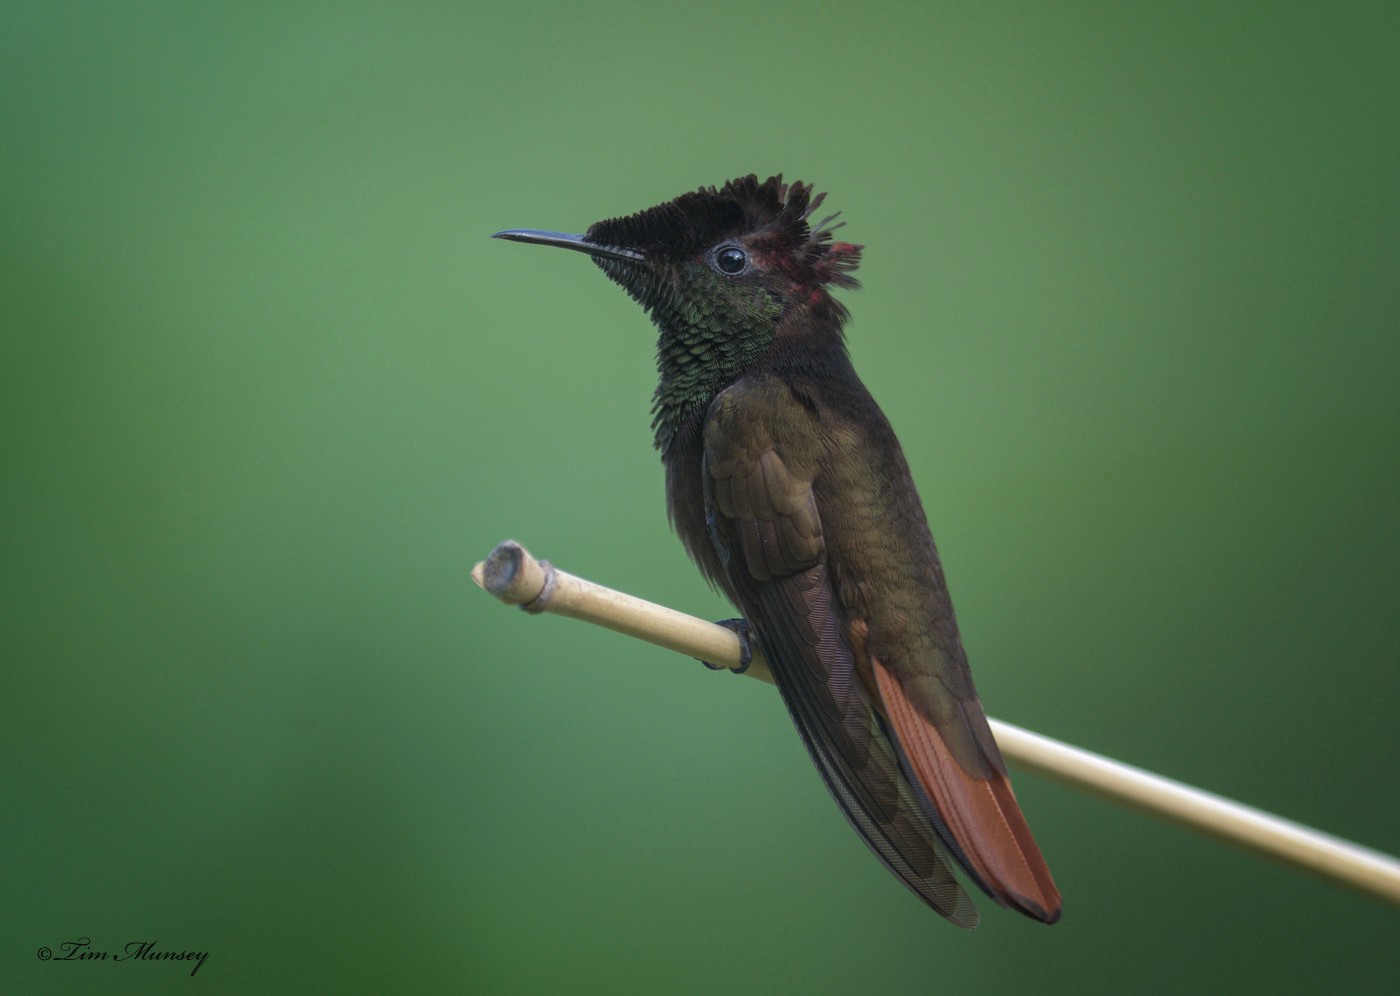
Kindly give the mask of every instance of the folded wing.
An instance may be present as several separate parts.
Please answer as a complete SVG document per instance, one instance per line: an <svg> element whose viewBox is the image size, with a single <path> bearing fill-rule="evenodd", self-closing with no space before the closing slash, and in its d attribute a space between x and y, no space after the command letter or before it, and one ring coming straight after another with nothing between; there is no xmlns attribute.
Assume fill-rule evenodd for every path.
<svg viewBox="0 0 1400 996"><path fill-rule="evenodd" d="M725 567L728 588L755 629L790 714L818 770L849 821L884 864L928 905L959 926L975 927L978 913L952 873L950 854L991 897L1048 923L1059 917L1059 897L1017 805L979 704L922 701L937 682L913 682L909 693L902 672L919 663L902 660L900 674L885 665L867 641L867 622L841 600L833 578L823 512L813 485L821 470L825 442L817 431L802 432L804 412L789 412L780 434L755 412L773 412L782 399L750 397L736 386L715 401L705 432L704 483L710 534ZM989 744L993 757L967 771L938 724L973 724L973 729L951 730L957 744Z"/></svg>

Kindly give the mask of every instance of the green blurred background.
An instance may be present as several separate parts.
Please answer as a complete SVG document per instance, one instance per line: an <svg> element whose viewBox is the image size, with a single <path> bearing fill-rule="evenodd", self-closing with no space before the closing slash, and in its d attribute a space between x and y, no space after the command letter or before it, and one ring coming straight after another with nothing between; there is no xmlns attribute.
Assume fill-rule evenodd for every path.
<svg viewBox="0 0 1400 996"><path fill-rule="evenodd" d="M10 3L0 12L0 408L4 429L0 818L4 855L0 978L11 992L978 993L1385 992L1399 969L1396 911L1023 774L1017 788L1066 897L1064 922L1046 930L983 902L984 927L971 935L946 926L879 868L829 801L772 691L583 625L507 611L469 585L468 567L507 535L580 574L713 618L728 615L669 534L648 426L654 335L644 315L581 257L487 240L505 226L576 229L751 170L816 181L868 249L849 337L858 368L900 432L940 542L980 687L991 713L1389 851L1400 849L1397 754L1400 460L1400 5L1362 4L660 4ZM212 953L193 981L180 964L41 964L35 949L85 935L107 950L141 938Z"/></svg>

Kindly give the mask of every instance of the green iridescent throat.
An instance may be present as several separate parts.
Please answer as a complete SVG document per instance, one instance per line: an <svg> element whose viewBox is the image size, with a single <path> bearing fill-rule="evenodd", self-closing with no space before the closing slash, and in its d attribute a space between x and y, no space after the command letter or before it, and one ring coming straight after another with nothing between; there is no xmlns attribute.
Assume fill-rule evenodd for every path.
<svg viewBox="0 0 1400 996"><path fill-rule="evenodd" d="M710 287L689 285L681 294L660 295L646 304L659 331L657 365L660 377L652 408L655 447L664 453L687 417L704 406L762 356L772 342L783 303L762 287L731 283L715 276Z"/></svg>

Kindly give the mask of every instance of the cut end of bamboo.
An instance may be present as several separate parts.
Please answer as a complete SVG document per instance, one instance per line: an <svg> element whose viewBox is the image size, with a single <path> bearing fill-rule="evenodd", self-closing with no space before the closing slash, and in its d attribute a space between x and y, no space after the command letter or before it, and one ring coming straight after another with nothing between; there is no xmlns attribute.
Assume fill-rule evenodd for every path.
<svg viewBox="0 0 1400 996"><path fill-rule="evenodd" d="M513 540L505 540L492 551L486 560L473 569L472 575L477 584L496 597L510 604L522 604L530 602L539 596L545 585L546 577L544 569L521 544Z"/></svg>

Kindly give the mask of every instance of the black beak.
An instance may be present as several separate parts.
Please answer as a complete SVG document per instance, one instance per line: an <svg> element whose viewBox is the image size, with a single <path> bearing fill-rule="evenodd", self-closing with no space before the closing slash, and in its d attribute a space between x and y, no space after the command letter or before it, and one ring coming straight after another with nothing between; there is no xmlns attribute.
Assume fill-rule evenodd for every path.
<svg viewBox="0 0 1400 996"><path fill-rule="evenodd" d="M646 258L644 253L633 249L606 245L592 242L580 235L534 230L507 230L495 233L492 237L519 242L554 246L582 252L595 257L634 261L642 261Z"/></svg>

